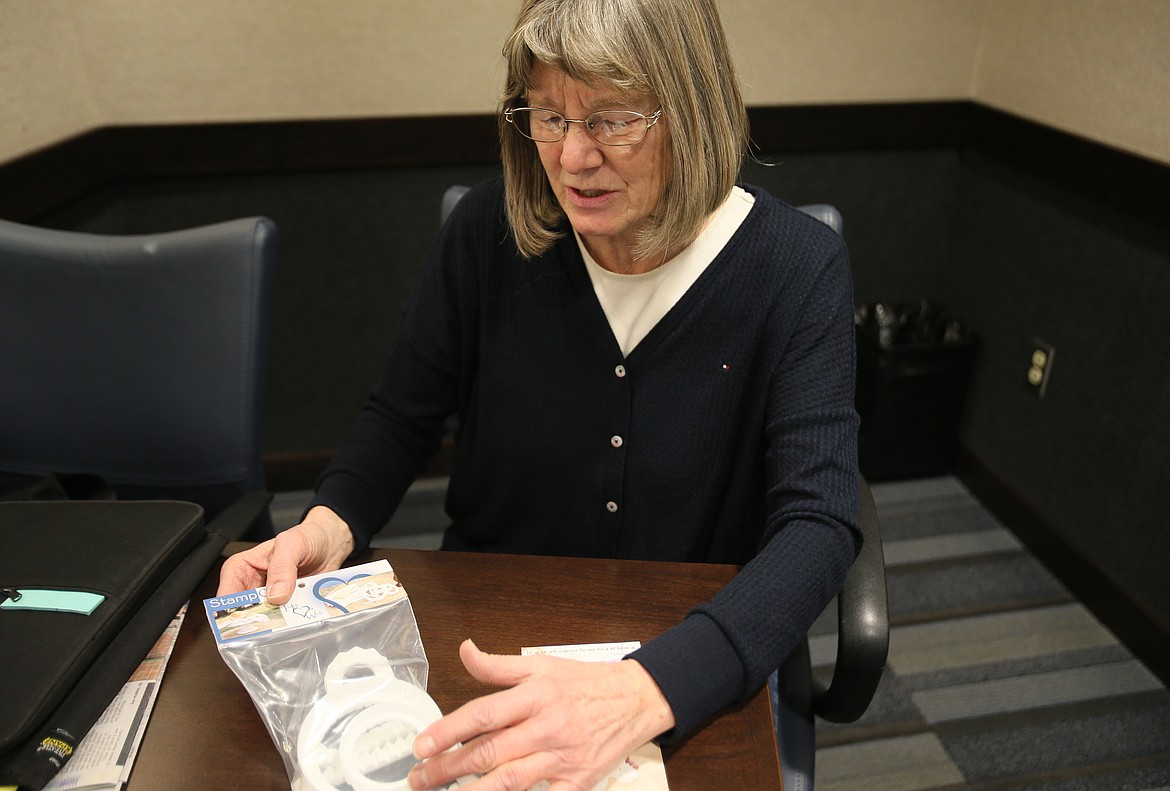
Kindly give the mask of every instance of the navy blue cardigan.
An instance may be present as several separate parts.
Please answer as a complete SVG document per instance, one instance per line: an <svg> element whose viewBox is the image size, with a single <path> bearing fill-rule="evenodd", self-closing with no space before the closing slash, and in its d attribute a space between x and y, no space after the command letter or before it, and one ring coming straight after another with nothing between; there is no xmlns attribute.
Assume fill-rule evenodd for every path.
<svg viewBox="0 0 1170 791"><path fill-rule="evenodd" d="M678 725L666 739L687 735L726 705L744 700L763 684L839 589L858 547L853 305L848 257L842 240L827 227L755 188L753 210L723 251L627 358L619 350L570 232L538 259L520 257L505 221L501 180L474 188L456 207L422 273L384 377L319 483L315 503L329 506L351 525L359 549L386 523L406 489L436 449L450 415L458 415L457 452L445 506L452 521L442 544L445 549L747 564L724 590L632 655L649 670L672 706Z"/></svg>

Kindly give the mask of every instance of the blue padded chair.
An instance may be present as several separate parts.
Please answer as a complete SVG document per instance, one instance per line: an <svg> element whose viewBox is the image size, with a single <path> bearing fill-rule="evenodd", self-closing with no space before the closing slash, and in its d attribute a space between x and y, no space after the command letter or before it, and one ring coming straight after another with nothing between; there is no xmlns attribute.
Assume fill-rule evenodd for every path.
<svg viewBox="0 0 1170 791"><path fill-rule="evenodd" d="M180 499L202 504L209 522L247 493L264 492L261 445L276 239L276 225L267 218L247 218L196 228L148 235L112 236L52 230L0 221L0 439L0 493L25 488L54 474L68 480L100 475L120 499ZM249 496L256 514L243 527L248 539L272 535L267 493Z"/></svg>
<svg viewBox="0 0 1170 791"><path fill-rule="evenodd" d="M861 552L852 567L837 601L837 652L830 684L821 684L814 678L806 637L776 673L769 685L777 729L777 744L785 791L807 791L813 788L815 776L815 717L838 723L854 722L863 714L871 702L883 672L888 651L889 629L884 558L876 509L867 483L862 477L859 489L859 519L865 541ZM811 204L796 207L842 234L844 222L838 210L830 204ZM456 185L445 190L440 207L440 223L444 221L469 187Z"/></svg>

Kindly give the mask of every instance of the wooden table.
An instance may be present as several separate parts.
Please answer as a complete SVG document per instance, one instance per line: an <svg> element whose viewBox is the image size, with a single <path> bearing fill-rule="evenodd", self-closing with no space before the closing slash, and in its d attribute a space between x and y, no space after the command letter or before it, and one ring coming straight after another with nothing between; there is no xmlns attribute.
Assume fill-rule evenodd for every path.
<svg viewBox="0 0 1170 791"><path fill-rule="evenodd" d="M517 654L521 646L650 640L724 585L737 570L731 566L494 555L405 550L370 550L361 560L388 558L409 595L430 665L429 692L444 713L490 690L467 675L456 652L461 640L470 637L486 652ZM218 654L201 602L215 593L218 564L195 594L181 630L126 791L202 789L288 790L290 784L282 761L246 691ZM714 788L781 789L781 780L766 688L743 706L718 718L683 744L664 752L671 791L707 791Z"/></svg>

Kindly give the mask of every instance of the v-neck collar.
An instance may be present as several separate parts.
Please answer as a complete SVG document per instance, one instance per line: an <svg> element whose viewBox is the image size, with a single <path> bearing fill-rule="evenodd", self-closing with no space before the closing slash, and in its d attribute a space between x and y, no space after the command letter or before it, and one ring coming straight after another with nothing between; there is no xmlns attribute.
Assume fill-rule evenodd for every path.
<svg viewBox="0 0 1170 791"><path fill-rule="evenodd" d="M574 234L566 221L556 245L582 311L582 317L589 327L589 334L598 341L600 350L609 358L635 364L652 354L668 338L686 325L688 319L703 303L718 282L725 281L731 274L728 269L729 252L737 248L743 235L754 222L760 208L761 193L744 185L739 185L756 200L739 227L711 262L678 300L628 354L624 356L603 308L598 299Z"/></svg>

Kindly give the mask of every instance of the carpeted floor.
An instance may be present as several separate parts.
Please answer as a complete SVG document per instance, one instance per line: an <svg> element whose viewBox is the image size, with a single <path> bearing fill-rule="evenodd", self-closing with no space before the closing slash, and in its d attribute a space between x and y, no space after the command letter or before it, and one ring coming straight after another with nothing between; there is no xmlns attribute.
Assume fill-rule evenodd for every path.
<svg viewBox="0 0 1170 791"><path fill-rule="evenodd" d="M888 666L872 707L859 722L846 726L818 723L817 788L823 790L907 791L919 789L1041 789L1045 791L1170 789L1170 692L1142 665L952 477L877 485L873 487L883 536L892 629ZM835 645L830 622L822 620L812 632L813 664L831 662Z"/></svg>
<svg viewBox="0 0 1170 791"><path fill-rule="evenodd" d="M888 667L872 706L859 722L848 725L818 723L817 788L821 791L918 791L946 789L1065 791L1170 791L1170 694L955 478L941 478L873 485L883 537L892 628ZM387 528L373 542L379 547L437 548L445 519L442 508L445 479L426 479L416 484ZM812 629L810 643L814 664L824 673L835 652L832 618L826 616ZM278 493L272 512L278 529L295 523L306 503L307 492Z"/></svg>

